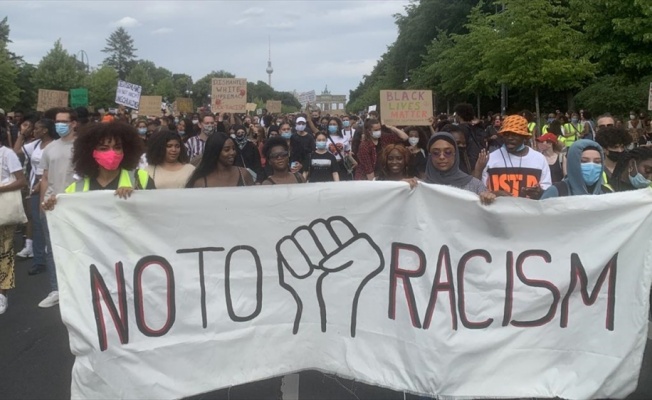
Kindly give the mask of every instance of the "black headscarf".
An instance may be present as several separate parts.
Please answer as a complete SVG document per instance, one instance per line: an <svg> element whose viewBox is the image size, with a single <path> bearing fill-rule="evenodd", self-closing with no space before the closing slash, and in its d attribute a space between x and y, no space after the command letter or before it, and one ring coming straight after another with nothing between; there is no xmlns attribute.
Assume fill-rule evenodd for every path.
<svg viewBox="0 0 652 400"><path fill-rule="evenodd" d="M425 182L434 184L438 184L462 188L468 184L472 179L473 177L461 171L459 168L460 159L459 154L459 149L454 138L450 133L444 132L438 132L431 137L428 143L428 151L430 151L431 146L438 140L445 140L454 146L455 150L455 160L452 168L447 171L440 171L434 166L431 157L427 160Z"/></svg>

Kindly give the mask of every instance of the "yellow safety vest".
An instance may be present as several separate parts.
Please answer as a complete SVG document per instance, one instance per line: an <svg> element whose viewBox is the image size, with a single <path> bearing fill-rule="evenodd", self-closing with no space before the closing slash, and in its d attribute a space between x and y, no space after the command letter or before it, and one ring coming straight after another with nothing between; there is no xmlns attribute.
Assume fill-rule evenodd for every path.
<svg viewBox="0 0 652 400"><path fill-rule="evenodd" d="M90 177L85 177L73 183L66 188L65 193L85 192L89 191L90 183ZM126 187L136 188L134 184L136 171L130 171L122 169L120 174L118 186L119 188ZM148 183L149 177L148 173L143 170L137 170L138 178L141 188L146 188Z"/></svg>
<svg viewBox="0 0 652 400"><path fill-rule="evenodd" d="M575 141L577 141L582 133L582 131L580 131L571 123L567 123L563 125L564 135L559 137L559 141L563 143L566 147L570 147Z"/></svg>
<svg viewBox="0 0 652 400"><path fill-rule="evenodd" d="M530 122L532 123L528 123L528 129L529 133L533 135L536 127L536 123L534 122Z"/></svg>
<svg viewBox="0 0 652 400"><path fill-rule="evenodd" d="M603 186L609 189L613 192L614 191L612 187L609 183L608 177L605 171L604 170L602 176L603 182Z"/></svg>

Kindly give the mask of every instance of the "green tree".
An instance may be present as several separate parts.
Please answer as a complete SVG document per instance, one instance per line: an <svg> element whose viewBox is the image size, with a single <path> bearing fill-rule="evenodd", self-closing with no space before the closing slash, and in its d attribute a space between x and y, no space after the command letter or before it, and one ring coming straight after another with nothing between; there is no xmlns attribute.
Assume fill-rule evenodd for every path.
<svg viewBox="0 0 652 400"><path fill-rule="evenodd" d="M129 72L133 64L136 57L135 53L137 50L134 46L133 40L126 30L122 27L118 27L109 37L106 41L106 47L101 51L108 54L108 57L104 60L104 64L113 67L118 73L120 79L125 79Z"/></svg>
<svg viewBox="0 0 652 400"><path fill-rule="evenodd" d="M601 77L578 93L575 97L575 101L579 108L590 110L595 116L608 112L614 115L622 115L627 113L632 110L637 110L641 109L647 104L649 89L649 85L652 80L652 75L642 78L641 83L629 83L619 77L613 76L605 76Z"/></svg>
<svg viewBox="0 0 652 400"><path fill-rule="evenodd" d="M192 77L186 74L173 74L172 79L174 82L175 89L179 96L184 97L188 97L191 96L185 92L188 91L192 91L193 83Z"/></svg>
<svg viewBox="0 0 652 400"><path fill-rule="evenodd" d="M13 108L19 99L20 90L16 83L16 79L18 74L17 70L6 49L0 46L0 89L0 107L6 110Z"/></svg>
<svg viewBox="0 0 652 400"><path fill-rule="evenodd" d="M559 91L576 89L595 76L596 66L589 59L583 45L583 34L571 26L572 12L562 0L503 0L505 10L497 14L488 14L476 13L472 22L468 24L469 34L491 39L481 53L482 69L480 73L484 83L503 84L532 91L537 115L540 115L539 98L539 90L544 89Z"/></svg>
<svg viewBox="0 0 652 400"><path fill-rule="evenodd" d="M7 43L10 43L9 36L10 31L6 16L0 23L0 107L6 110L13 108L19 99L20 89L16 83L18 72L15 61L14 61L11 53L7 49Z"/></svg>
<svg viewBox="0 0 652 400"><path fill-rule="evenodd" d="M16 82L17 85L20 90L19 98L15 108L25 111L32 110L35 108L37 101L37 93L38 91L34 83L34 75L36 71L36 67L32 64L27 63L23 61L18 63L18 68Z"/></svg>
<svg viewBox="0 0 652 400"><path fill-rule="evenodd" d="M411 2L405 9L405 15L398 14L394 16L399 32L396 40L381 57L379 61L370 74L364 76L362 81L358 87L350 92L347 108L350 111L359 111L370 105L379 103L379 89L396 89L408 86L412 70L420 66L422 62L422 55L426 53L427 47L438 34L443 31L452 34L460 34L466 32L465 24L469 12L479 0L422 0Z"/></svg>
<svg viewBox="0 0 652 400"><path fill-rule="evenodd" d="M85 74L74 56L69 54L63 47L60 39L55 42L53 49L48 52L40 61L34 74L34 83L37 89L61 90L66 91L72 88L79 87L84 79Z"/></svg>
<svg viewBox="0 0 652 400"><path fill-rule="evenodd" d="M170 103L174 101L178 95L175 87L174 82L171 77L166 77L160 81L156 84L153 91L155 95L160 95Z"/></svg>
<svg viewBox="0 0 652 400"><path fill-rule="evenodd" d="M644 76L652 74L652 6L649 0L616 1L606 0L571 0L571 4L578 21L586 35L586 46L592 59L599 63L600 71L607 75L615 75L630 82L636 82Z"/></svg>
<svg viewBox="0 0 652 400"><path fill-rule="evenodd" d="M117 82L119 78L118 74L115 69L107 65L105 65L91 72L87 78L85 84L89 91L89 105L94 106L96 109L103 108L115 107L115 95L117 88Z"/></svg>
<svg viewBox="0 0 652 400"><path fill-rule="evenodd" d="M130 83L138 85L142 87L142 95L147 95L154 94L154 88L155 84L150 71L145 64L137 63L130 71L125 80Z"/></svg>

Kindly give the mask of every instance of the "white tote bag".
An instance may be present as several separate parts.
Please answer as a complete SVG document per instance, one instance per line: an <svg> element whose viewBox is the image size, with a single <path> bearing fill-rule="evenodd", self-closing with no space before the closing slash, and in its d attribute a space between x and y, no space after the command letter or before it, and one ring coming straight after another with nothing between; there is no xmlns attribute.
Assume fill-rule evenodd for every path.
<svg viewBox="0 0 652 400"><path fill-rule="evenodd" d="M27 218L24 210L21 189L12 191L0 193L0 226L17 225L27 223ZM0 166L0 177L7 161L7 153L8 149L4 146L0 148L0 157L1 161ZM10 184L15 181L15 176L11 173L8 184Z"/></svg>

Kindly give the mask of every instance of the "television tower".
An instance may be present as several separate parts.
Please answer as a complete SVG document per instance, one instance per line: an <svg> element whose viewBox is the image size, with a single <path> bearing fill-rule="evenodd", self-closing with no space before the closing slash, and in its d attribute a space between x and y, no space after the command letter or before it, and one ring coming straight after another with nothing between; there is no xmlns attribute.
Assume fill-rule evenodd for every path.
<svg viewBox="0 0 652 400"><path fill-rule="evenodd" d="M268 65L266 71L268 75L268 84L270 87L272 86L271 81L271 76L274 70L273 69L271 59L271 38L272 37L268 36L269 46L269 54Z"/></svg>

